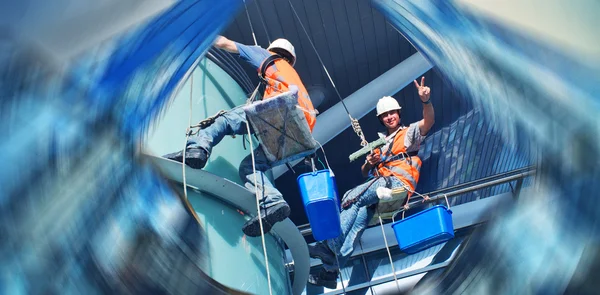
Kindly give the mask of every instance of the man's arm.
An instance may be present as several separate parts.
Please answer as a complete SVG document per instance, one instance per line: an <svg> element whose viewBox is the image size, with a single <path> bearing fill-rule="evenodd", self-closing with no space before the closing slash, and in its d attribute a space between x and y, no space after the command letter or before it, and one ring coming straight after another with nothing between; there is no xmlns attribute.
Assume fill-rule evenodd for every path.
<svg viewBox="0 0 600 295"><path fill-rule="evenodd" d="M213 45L218 48L222 49L229 52L239 54L239 51L236 45L236 43L222 36L218 36Z"/></svg>
<svg viewBox="0 0 600 295"><path fill-rule="evenodd" d="M414 83L417 89L420 98L423 103L423 119L418 122L419 129L422 136L425 136L429 131L433 125L435 120L434 108L430 101L430 88L424 85L425 79L424 75L421 80L421 85L414 79Z"/></svg>

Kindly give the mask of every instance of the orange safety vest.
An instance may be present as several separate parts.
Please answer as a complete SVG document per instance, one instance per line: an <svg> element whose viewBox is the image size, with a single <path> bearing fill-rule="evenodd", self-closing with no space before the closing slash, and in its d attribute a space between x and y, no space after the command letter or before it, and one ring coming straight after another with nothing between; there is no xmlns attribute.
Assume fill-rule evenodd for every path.
<svg viewBox="0 0 600 295"><path fill-rule="evenodd" d="M267 99L282 93L289 91L289 86L294 85L298 87L298 105L302 108L311 133L316 122L316 112L306 89L295 70L288 62L283 59L278 59L274 61L275 67L271 66L268 67L265 74L265 79L267 83L264 93L263 99ZM260 72L262 65L257 69Z"/></svg>
<svg viewBox="0 0 600 295"><path fill-rule="evenodd" d="M403 129L398 131L392 143L392 148L382 152L380 148L374 150L374 154L381 154L382 162L377 165L377 170L380 176L394 176L409 186L412 191L415 191L420 174L420 169L422 162L418 156L408 156L404 142L408 128ZM412 195L412 193L408 191L408 196Z"/></svg>

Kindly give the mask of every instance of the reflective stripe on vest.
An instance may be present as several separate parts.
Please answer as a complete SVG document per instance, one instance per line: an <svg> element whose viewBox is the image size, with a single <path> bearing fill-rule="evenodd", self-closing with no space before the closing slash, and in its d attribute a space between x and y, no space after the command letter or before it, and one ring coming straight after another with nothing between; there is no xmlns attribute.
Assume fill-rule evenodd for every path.
<svg viewBox="0 0 600 295"><path fill-rule="evenodd" d="M409 185L412 189L416 189L417 182L420 175L420 158L417 156L409 156L406 153L406 149L404 145L404 140L408 129L406 128L398 131L391 144L388 149L384 152L379 148L378 152L384 160L384 162L379 164L377 169L380 175L385 176L395 176L402 181Z"/></svg>
<svg viewBox="0 0 600 295"><path fill-rule="evenodd" d="M410 174L406 171L405 170L395 166L387 166L383 166L388 169L393 173L401 175L404 178L408 181L412 189L416 188L417 183L415 179L413 178L411 174Z"/></svg>
<svg viewBox="0 0 600 295"><path fill-rule="evenodd" d="M295 70L288 62L283 59L276 59L274 64L268 67L265 74L266 86L263 97L263 99L267 99L282 93L289 91L289 86L294 85L298 87L298 104L303 112L311 133L316 122L316 112L306 89Z"/></svg>

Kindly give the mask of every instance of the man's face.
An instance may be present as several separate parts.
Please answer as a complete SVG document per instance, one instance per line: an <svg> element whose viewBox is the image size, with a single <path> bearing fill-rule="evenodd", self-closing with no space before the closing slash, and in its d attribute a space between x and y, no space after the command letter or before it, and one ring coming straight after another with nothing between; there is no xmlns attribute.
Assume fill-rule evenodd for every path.
<svg viewBox="0 0 600 295"><path fill-rule="evenodd" d="M385 126L386 128L390 129L394 129L398 127L400 123L400 118L399 111L397 110L393 110L384 113L379 116L379 118Z"/></svg>

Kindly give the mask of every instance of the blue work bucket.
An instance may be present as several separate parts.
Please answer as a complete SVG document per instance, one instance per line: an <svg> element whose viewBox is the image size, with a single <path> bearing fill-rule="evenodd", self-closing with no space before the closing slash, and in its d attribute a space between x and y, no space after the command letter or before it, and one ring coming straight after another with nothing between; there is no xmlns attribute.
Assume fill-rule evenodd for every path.
<svg viewBox="0 0 600 295"><path fill-rule="evenodd" d="M402 251L410 254L415 253L444 242L454 238L454 232L451 211L446 206L438 205L431 208L427 209L401 220L393 222L392 226L399 246Z"/></svg>
<svg viewBox="0 0 600 295"><path fill-rule="evenodd" d="M335 178L331 170L325 169L300 175L297 179L306 213L309 220L314 238L319 241L338 237L341 233L340 214L340 206L338 198L337 188L335 182Z"/></svg>

